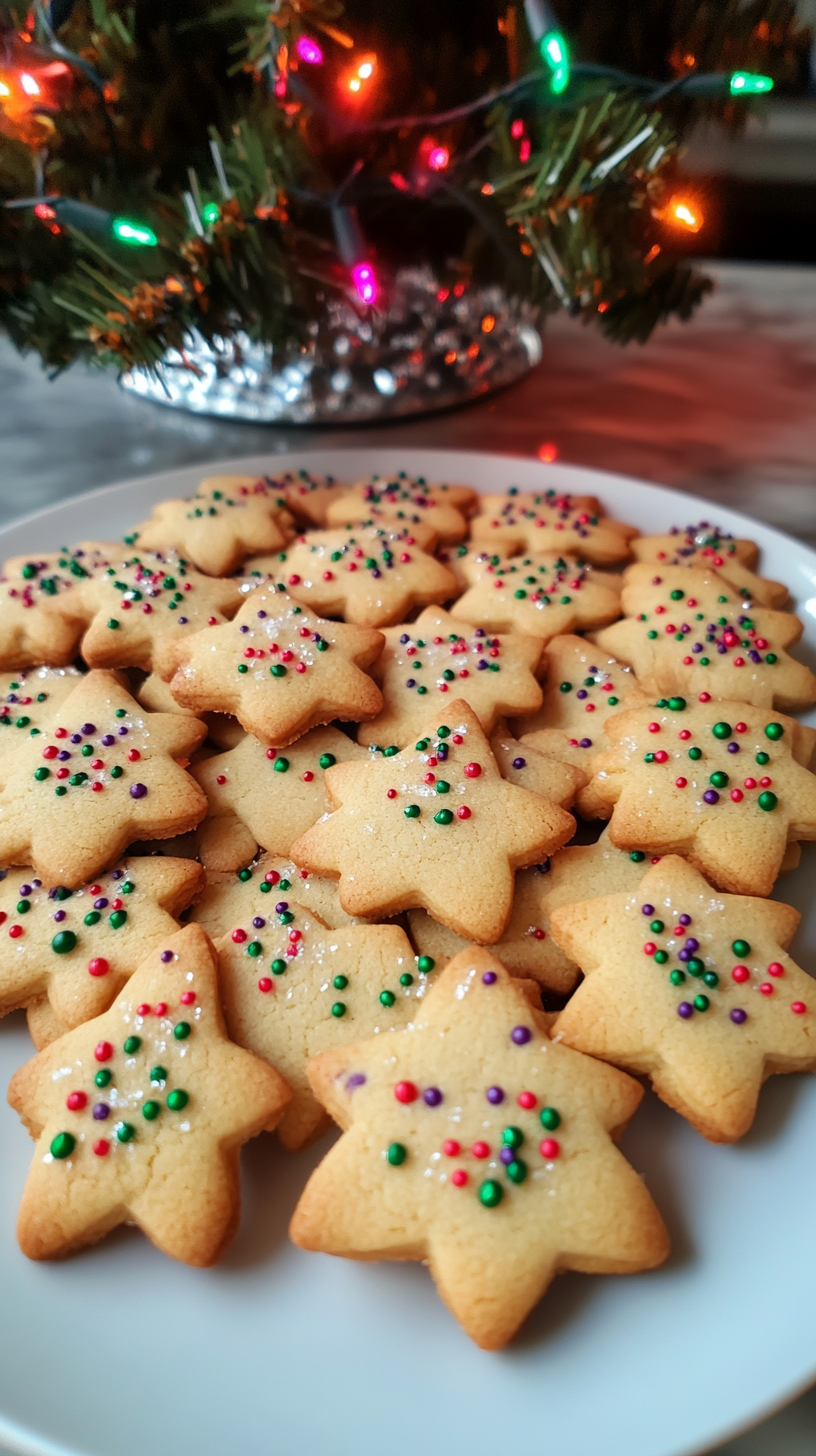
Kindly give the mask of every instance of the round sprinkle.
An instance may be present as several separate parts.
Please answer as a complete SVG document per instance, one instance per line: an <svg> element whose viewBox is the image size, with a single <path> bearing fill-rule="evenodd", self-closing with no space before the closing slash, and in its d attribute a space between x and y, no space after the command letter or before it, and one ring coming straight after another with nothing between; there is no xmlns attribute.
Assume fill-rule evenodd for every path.
<svg viewBox="0 0 816 1456"><path fill-rule="evenodd" d="M807 1009L805 1003L799 1001L791 1002L791 1010L794 1014L801 1015L806 1013Z"/></svg>
<svg viewBox="0 0 816 1456"><path fill-rule="evenodd" d="M743 1008L733 1008L730 1013L730 1020L735 1024L740 1025L745 1023L748 1018L747 1014Z"/></svg>
<svg viewBox="0 0 816 1456"><path fill-rule="evenodd" d="M559 1112L553 1107L544 1107L539 1114L541 1124L546 1130L551 1132L557 1130L561 1123L561 1117Z"/></svg>
<svg viewBox="0 0 816 1456"><path fill-rule="evenodd" d="M407 1081L399 1081L394 1088L394 1093L396 1100L403 1104L410 1104L417 1100L419 1096L419 1090L413 1082Z"/></svg>
<svg viewBox="0 0 816 1456"><path fill-rule="evenodd" d="M50 1152L53 1158L60 1160L68 1158L74 1150L76 1143L75 1137L70 1132L60 1132L52 1141L50 1145Z"/></svg>
<svg viewBox="0 0 816 1456"><path fill-rule="evenodd" d="M719 721L713 725L712 732L715 737L721 740L724 740L731 737L732 733L732 729L731 725L723 721Z"/></svg>
<svg viewBox="0 0 816 1456"><path fill-rule="evenodd" d="M181 1111L186 1107L189 1101L189 1095L184 1089L175 1089L168 1094L167 1101L168 1108L173 1111Z"/></svg>
<svg viewBox="0 0 816 1456"><path fill-rule="evenodd" d="M423 1101L430 1107L435 1107L441 1104L443 1100L443 1093L438 1087L429 1087L423 1093Z"/></svg>
<svg viewBox="0 0 816 1456"><path fill-rule="evenodd" d="M511 1033L511 1039L515 1044L520 1046L528 1043L532 1038L533 1033L527 1026L515 1026Z"/></svg>
<svg viewBox="0 0 816 1456"><path fill-rule="evenodd" d="M188 1038L191 1031L191 1027L189 1023L185 1021L180 1021L173 1026L173 1035L176 1040L184 1040Z"/></svg>
<svg viewBox="0 0 816 1456"><path fill-rule="evenodd" d="M733 953L741 959L747 957L751 951L751 946L745 939L735 939L731 947Z"/></svg>
<svg viewBox="0 0 816 1456"><path fill-rule="evenodd" d="M415 804L411 804L406 806L403 812L405 817L409 819L414 819L420 817L420 807Z"/></svg>
<svg viewBox="0 0 816 1456"><path fill-rule="evenodd" d="M122 1143L127 1143L133 1140L136 1135L136 1128L131 1124L125 1121L117 1123L114 1129L118 1141Z"/></svg>
<svg viewBox="0 0 816 1456"><path fill-rule="evenodd" d="M58 954L66 954L72 951L75 947L77 943L77 937L75 933L71 931L60 931L53 938L51 942L51 949Z"/></svg>
<svg viewBox="0 0 816 1456"><path fill-rule="evenodd" d="M759 808L766 812L770 812L774 810L779 802L776 795L769 791L764 791L758 797L757 801Z"/></svg>
<svg viewBox="0 0 816 1456"><path fill-rule="evenodd" d="M385 990L380 993L379 998L380 1003L385 1007L390 1008L395 1004L396 998L393 992L389 990Z"/></svg>
<svg viewBox="0 0 816 1456"><path fill-rule="evenodd" d="M69 1093L66 1099L66 1106L69 1111L82 1111L87 1104L87 1095L82 1091L74 1091Z"/></svg>
<svg viewBox="0 0 816 1456"><path fill-rule="evenodd" d="M499 1105L504 1101L505 1095L504 1090L498 1086L490 1086L486 1092L486 1099L493 1105Z"/></svg>
<svg viewBox="0 0 816 1456"><path fill-rule="evenodd" d="M693 1016L694 1008L689 1002L684 1001L679 1004L677 1008L677 1012L680 1017L687 1020Z"/></svg>
<svg viewBox="0 0 816 1456"><path fill-rule="evenodd" d="M486 1208L496 1208L501 1202L504 1195L504 1191L500 1183L496 1180L492 1179L488 1179L483 1182L480 1187L478 1193L479 1200Z"/></svg>
<svg viewBox="0 0 816 1456"><path fill-rule="evenodd" d="M143 1117L149 1121L157 1120L161 1110L161 1106L159 1102L152 1100L148 1100L143 1104L142 1111Z"/></svg>
<svg viewBox="0 0 816 1456"><path fill-rule="evenodd" d="M765 726L764 732L766 737L773 741L779 740L783 736L784 730L782 725L776 722L771 722Z"/></svg>
<svg viewBox="0 0 816 1456"><path fill-rule="evenodd" d="M141 799L147 796L148 790L144 784L136 783L131 786L129 791L130 795L133 799Z"/></svg>
<svg viewBox="0 0 816 1456"><path fill-rule="evenodd" d="M405 1146L398 1142L393 1142L387 1149L386 1156L388 1163L392 1166L399 1166L403 1164L407 1157L407 1150Z"/></svg>
<svg viewBox="0 0 816 1456"><path fill-rule="evenodd" d="M483 974L482 979L483 984L488 985L493 985L497 979L497 974L492 971L488 971Z"/></svg>
<svg viewBox="0 0 816 1456"><path fill-rule="evenodd" d="M137 1036L129 1036L125 1041L123 1045L124 1052L128 1055L133 1055L141 1048L141 1038Z"/></svg>

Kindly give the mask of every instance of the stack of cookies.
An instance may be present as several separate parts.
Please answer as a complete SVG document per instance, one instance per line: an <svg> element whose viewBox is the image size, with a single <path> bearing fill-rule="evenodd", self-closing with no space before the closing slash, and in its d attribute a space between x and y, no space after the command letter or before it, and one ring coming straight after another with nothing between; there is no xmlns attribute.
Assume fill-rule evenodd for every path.
<svg viewBox="0 0 816 1456"><path fill-rule="evenodd" d="M644 1182L615 1146L650 1082L658 1095L712 1142L732 1142L749 1128L767 1075L816 1069L816 1000L810 979L787 953L799 915L768 895L816 832L815 732L790 715L816 702L816 677L788 652L803 632L782 585L759 576L757 547L701 524L647 538L607 516L594 496L496 494L399 475L346 483L302 473L275 478L211 476L192 499L165 501L119 545L93 541L5 563L0 599L0 923L0 1014L24 1008L37 1054L13 1076L8 1095L37 1144L17 1224L21 1249L35 1260L63 1256L130 1220L168 1254L198 1266L216 1261L238 1222L240 1145L266 1129L295 1151L336 1122L343 1131L305 1186L290 1231L299 1246L352 1258L424 1260L460 1325L484 1349L505 1345L560 1270L632 1273L659 1266L669 1252L665 1226Z"/></svg>

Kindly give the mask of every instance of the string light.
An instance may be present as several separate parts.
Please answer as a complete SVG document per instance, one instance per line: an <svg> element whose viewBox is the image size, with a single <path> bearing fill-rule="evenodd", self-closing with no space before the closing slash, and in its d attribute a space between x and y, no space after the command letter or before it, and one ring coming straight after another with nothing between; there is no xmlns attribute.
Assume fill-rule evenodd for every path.
<svg viewBox="0 0 816 1456"><path fill-rule="evenodd" d="M121 217L115 217L111 224L111 229L115 237L120 241L132 246L158 246L158 240L153 230L143 224L138 224Z"/></svg>
<svg viewBox="0 0 816 1456"><path fill-rule="evenodd" d="M373 53L364 56L347 78L346 87L354 95L359 95L363 91L364 83L369 82L374 75L377 63L377 57Z"/></svg>
<svg viewBox="0 0 816 1456"><path fill-rule="evenodd" d="M569 83L569 58L566 43L562 34L555 30L551 30L542 37L539 46L542 58L550 69L551 75L549 84L551 92L556 95L562 93Z"/></svg>
<svg viewBox="0 0 816 1456"><path fill-rule="evenodd" d="M302 34L297 40L296 49L299 58L304 62L311 65L322 65L324 58L321 47L311 38Z"/></svg>
<svg viewBox="0 0 816 1456"><path fill-rule="evenodd" d="M24 72L20 74L20 85L27 96L36 96L40 95L40 88L33 76L28 73Z"/></svg>
<svg viewBox="0 0 816 1456"><path fill-rule="evenodd" d="M545 463L551 463L555 461L558 455L557 446L552 442L545 442L538 448L538 458Z"/></svg>
<svg viewBox="0 0 816 1456"><path fill-rule="evenodd" d="M205 224L209 226L217 222L220 216L220 211L217 203L211 202L204 205L201 214L202 219Z"/></svg>
<svg viewBox="0 0 816 1456"><path fill-rule="evenodd" d="M774 85L773 79L765 75L742 72L736 72L731 75L729 86L732 95L742 95L766 93L772 90Z"/></svg>
<svg viewBox="0 0 816 1456"><path fill-rule="evenodd" d="M11 95L10 89L5 82L0 81L0 97L5 96L7 97Z"/></svg>
<svg viewBox="0 0 816 1456"><path fill-rule="evenodd" d="M450 155L448 149L443 145L435 145L431 149L428 155L427 163L429 168L433 171L442 171L448 166Z"/></svg>
<svg viewBox="0 0 816 1456"><path fill-rule="evenodd" d="M376 301L378 294L378 285L374 269L370 262L362 261L354 265L351 270L352 281L362 302L367 305L373 305Z"/></svg>
<svg viewBox="0 0 816 1456"><path fill-rule="evenodd" d="M703 218L699 211L694 211L694 205L687 199L679 196L672 198L664 215L672 223L690 232L696 233L700 231L703 225Z"/></svg>

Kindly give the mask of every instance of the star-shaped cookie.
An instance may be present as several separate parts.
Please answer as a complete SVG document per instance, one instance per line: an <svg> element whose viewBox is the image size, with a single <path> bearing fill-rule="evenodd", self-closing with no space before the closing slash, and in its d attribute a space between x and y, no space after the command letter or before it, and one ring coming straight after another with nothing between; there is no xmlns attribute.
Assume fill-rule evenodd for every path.
<svg viewBox="0 0 816 1456"><path fill-rule="evenodd" d="M4 756L21 742L30 737L36 737L59 709L63 701L82 679L82 674L74 667L38 667L0 674L0 728L13 730L0 732L0 756Z"/></svg>
<svg viewBox="0 0 816 1456"><path fill-rule="evenodd" d="M188 499L167 500L156 506L150 519L125 538L127 545L136 545L138 550L161 551L174 548L201 571L211 576L226 576L238 569L245 558L255 553L281 550L292 537L295 528L277 484L252 476L224 475L209 477L202 481L195 496Z"/></svg>
<svg viewBox="0 0 816 1456"><path fill-rule="evenodd" d="M150 950L179 928L176 917L191 903L203 884L203 869L195 861L165 857L131 857L76 891L62 888L47 890L30 870L9 870L0 885L0 1015L43 1001L51 1013L47 1041L104 1012ZM45 1016L39 1015L34 1024L45 1028ZM46 1045L39 1034L34 1043Z"/></svg>
<svg viewBox="0 0 816 1456"><path fill-rule="evenodd" d="M571 993L579 976L579 967L562 949L550 931L550 914L556 907L592 896L627 890L640 883L648 859L642 852L629 852L613 846L606 830L595 844L566 846L540 865L516 872L512 914L502 937L491 949L515 977L530 977L546 990L561 996ZM419 954L430 955L439 966L462 951L469 942L432 919L424 910L408 911L409 934Z"/></svg>
<svg viewBox="0 0 816 1456"><path fill-rule="evenodd" d="M80 641L87 620L75 590L76 578L65 572L56 570L28 579L13 577L0 583L0 670L14 671L44 664L56 667L70 664L77 655Z"/></svg>
<svg viewBox="0 0 816 1456"><path fill-rule="evenodd" d="M383 691L383 709L374 720L360 727L359 742L403 745L420 733L431 712L444 712L447 698L455 696L468 702L488 735L499 719L510 714L534 711L541 703L542 691L535 676L542 650L542 640L516 633L498 638L479 627L464 633L461 623L439 607L427 607L413 624L404 624L385 629L385 646L373 672Z"/></svg>
<svg viewBox="0 0 816 1456"><path fill-rule="evenodd" d="M336 728L320 727L305 734L283 752L269 748L248 733L232 751L213 756L195 766L191 771L208 798L208 815L199 828L200 856L208 870L236 870L254 859L259 845L276 855L287 855L294 841L329 809L324 782L325 771L338 762L370 759L373 751L361 747Z"/></svg>
<svg viewBox="0 0 816 1456"><path fill-rule="evenodd" d="M632 666L644 687L656 694L681 693L691 696L705 690L721 698L796 710L816 702L816 676L806 667L789 656L786 648L796 643L802 635L802 623L791 614L758 607L742 597L715 572L680 566L659 567L640 563L628 569L621 601L626 618L601 631L596 638L599 647Z"/></svg>
<svg viewBox="0 0 816 1456"><path fill-rule="evenodd" d="M82 639L81 652L88 666L114 668L134 667L161 672L166 669L170 644L203 628L220 624L235 614L244 598L236 582L206 576L192 569L175 551L159 552L142 551L96 571L75 589L74 594L88 611L89 625Z"/></svg>
<svg viewBox="0 0 816 1456"><path fill-rule="evenodd" d="M692 703L680 697L659 700L657 707L633 709L607 720L607 732L613 746L596 760L594 778L583 792L600 818L612 812L610 838L620 847L686 855L715 885L738 894L770 895L789 841L816 838L816 777L802 765L812 757L813 730L804 729L796 720L742 703L710 700Z"/></svg>
<svg viewBox="0 0 816 1456"><path fill-rule="evenodd" d="M463 574L471 585L451 607L453 618L493 630L525 633L547 642L557 635L577 629L588 630L616 620L621 610L620 596L617 592L588 578L584 567L555 554L502 557L485 553L462 561Z"/></svg>
<svg viewBox="0 0 816 1456"><path fill-rule="evenodd" d="M636 889L561 907L553 912L550 924L565 950L579 962L586 977L558 1019L554 1030L567 1044L651 1078L657 1094L713 1142L729 1142L743 1135L752 1124L761 1085L771 1073L816 1070L816 985L785 952L801 917L792 907L772 901L719 893L686 861L670 855L651 868Z"/></svg>
<svg viewBox="0 0 816 1456"><path fill-rule="evenodd" d="M287 595L261 586L247 600L231 623L207 629L176 642L168 650L171 690L178 703L193 710L234 714L246 731L272 746L284 747L310 729L337 719L357 721L374 716L382 707L382 693L365 671L380 655L384 637L377 630L325 620Z"/></svg>
<svg viewBox="0 0 816 1456"><path fill-rule="evenodd" d="M168 838L194 828L206 812L206 797L177 760L184 762L205 737L205 724L177 715L145 713L110 671L92 670L79 682L49 726L0 759L0 864L29 865L48 888L59 885L75 889L114 862L135 839Z"/></svg>
<svg viewBox="0 0 816 1456"><path fill-rule="evenodd" d="M267 897L274 892L274 899L267 902L271 905L288 892L306 912L312 914L327 926L335 927L370 923L363 918L349 915L340 906L337 881L301 869L286 857L263 854L236 873L206 870L204 890L191 911L189 919L201 925L213 939L225 934L231 926L255 914L251 909L259 892L262 897Z"/></svg>
<svg viewBox="0 0 816 1456"><path fill-rule="evenodd" d="M542 795L567 809L571 807L580 791L589 781L589 774L561 758L550 756L549 744L544 752L514 738L505 723L501 721L490 736L490 746L502 776L508 782Z"/></svg>
<svg viewBox="0 0 816 1456"><path fill-rule="evenodd" d="M238 1159L241 1144L278 1120L291 1096L285 1081L267 1063L228 1042L219 1001L215 958L208 938L197 925L172 934L144 960L109 1011L66 1034L15 1073L7 1095L37 1144L19 1212L18 1237L23 1253L38 1260L63 1256L99 1239L122 1222L133 1221L166 1254L195 1266L209 1266L219 1258L237 1226L240 1208Z"/></svg>
<svg viewBox="0 0 816 1456"><path fill-rule="evenodd" d="M504 781L475 714L465 702L456 701L448 706L444 724L430 718L425 735L393 758L373 762L339 764L328 770L324 780L333 809L292 845L291 854L297 864L340 879L340 902L350 914L388 915L410 908L423 908L458 933L487 944L500 938L511 912L514 869L541 861L570 838L575 826L571 815L549 800Z"/></svg>
<svg viewBox="0 0 816 1456"><path fill-rule="evenodd" d="M478 498L476 492L468 487L443 484L430 484L422 477L412 478L400 471L393 477L374 476L350 488L331 502L326 513L326 524L331 527L364 522L388 526L394 523L402 527L413 528L423 523L434 531L441 543L454 543L463 539L468 531L468 514Z"/></svg>
<svg viewBox="0 0 816 1456"><path fill-rule="evenodd" d="M313 532L298 539L285 555L284 579L289 592L299 601L331 616L341 616L348 622L369 627L380 627L403 621L411 609L445 601L457 594L456 579L443 564L428 554L436 542L436 533L423 526L407 529L360 526Z"/></svg>
<svg viewBox="0 0 816 1456"><path fill-rule="evenodd" d="M632 1273L661 1264L669 1250L667 1232L644 1184L613 1143L638 1106L643 1091L635 1081L548 1039L544 1015L533 1011L521 986L489 952L471 946L448 964L423 1002L412 1028L323 1053L308 1068L315 1092L345 1132L310 1178L289 1229L299 1247L364 1260L385 1258L427 1261L441 1297L468 1334L481 1348L498 1349L510 1340L559 1270Z"/></svg>
<svg viewBox="0 0 816 1456"><path fill-rule="evenodd" d="M506 494L488 495L480 498L480 510L471 523L471 539L486 549L496 550L505 554L558 552L581 557L596 566L614 565L630 558L629 540L638 535L637 529L602 515L600 509L577 504L575 498L564 495L549 500L546 494L526 494L512 491Z"/></svg>
<svg viewBox="0 0 816 1456"><path fill-rule="evenodd" d="M192 718L198 718L207 725L207 739L218 748L225 751L236 747L246 735L238 720L231 715L223 713L196 713L191 709L182 707L173 696L168 683L164 681L155 673L151 673L135 691L136 700L151 712L173 713Z"/></svg>
<svg viewBox="0 0 816 1456"><path fill-rule="evenodd" d="M773 608L783 608L789 599L789 591L785 585L755 574L759 553L757 545L748 539L736 538L707 522L701 522L683 529L674 528L667 534L642 536L632 542L631 549L637 561L663 566L690 566L717 571L741 596L751 598L761 605Z"/></svg>
<svg viewBox="0 0 816 1456"><path fill-rule="evenodd" d="M404 930L395 925L351 925L329 928L313 913L277 890L265 897L259 891L264 881L254 880L243 913L215 943L220 963L220 983L228 1031L235 1041L265 1059L284 1075L294 1094L277 1128L283 1146L294 1150L323 1132L329 1120L310 1088L305 1066L311 1056L339 1045L410 1025L417 1013L434 964L423 956L421 968Z"/></svg>
<svg viewBox="0 0 816 1456"><path fill-rule="evenodd" d="M332 475L315 475L304 469L294 472L288 472L269 480L284 498L287 507L297 522L305 528L319 528L326 525L328 508L332 501L347 493L350 488L349 483L336 480Z"/></svg>

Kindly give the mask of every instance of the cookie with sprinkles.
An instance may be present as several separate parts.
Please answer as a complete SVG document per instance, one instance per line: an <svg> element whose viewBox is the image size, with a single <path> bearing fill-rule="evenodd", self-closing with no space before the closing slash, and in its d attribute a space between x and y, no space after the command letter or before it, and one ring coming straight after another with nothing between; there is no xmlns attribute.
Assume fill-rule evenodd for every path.
<svg viewBox="0 0 816 1456"><path fill-rule="evenodd" d="M761 605L773 608L782 608L788 603L790 594L786 585L754 574L759 556L758 547L752 540L737 538L704 521L682 529L674 527L668 534L641 536L632 542L631 550L636 560L662 566L690 566L716 570L740 595L751 598Z"/></svg>
<svg viewBox="0 0 816 1456"><path fill-rule="evenodd" d="M442 1298L468 1335L483 1349L499 1349L512 1338L558 1272L632 1273L659 1265L668 1253L668 1235L643 1181L613 1144L641 1101L642 1089L635 1080L548 1038L546 1017L532 1009L520 985L490 952L470 946L442 970L409 1028L323 1053L308 1066L314 1091L345 1132L310 1178L292 1220L290 1235L301 1248L362 1260L407 1259L426 1261Z"/></svg>
<svg viewBox="0 0 816 1456"><path fill-rule="evenodd" d="M15 730L0 733L0 757L4 755L26 738L38 736L43 727L60 708L64 700L82 679L82 675L74 666L62 667L38 667L0 674L0 728Z"/></svg>
<svg viewBox="0 0 816 1456"><path fill-rule="evenodd" d="M190 913L189 919L201 925L213 939L226 934L232 926L246 919L252 905L261 897L261 902L271 906L283 896L291 895L302 909L316 917L326 926L335 927L370 923L363 918L348 915L340 905L337 881L301 869L288 857L265 854L236 872L224 872L207 869L205 875L205 887Z"/></svg>
<svg viewBox="0 0 816 1456"><path fill-rule="evenodd" d="M620 593L591 579L584 567L557 554L540 554L521 557L502 557L485 553L463 560L462 571L470 586L451 607L451 615L456 619L491 630L524 633L547 642L557 635L578 629L587 630L613 622L621 615Z"/></svg>
<svg viewBox="0 0 816 1456"><path fill-rule="evenodd" d="M207 738L218 748L225 751L236 747L245 736L245 731L232 715L221 713L206 713L196 714L194 710L182 707L173 696L169 684L165 682L155 673L150 673L135 691L136 700L151 712L174 713L191 718L199 718L207 725Z"/></svg>
<svg viewBox="0 0 816 1456"><path fill-rule="evenodd" d="M29 578L15 577L0 582L0 670L15 671L42 665L61 667L72 663L77 656L88 616L75 589L78 578L64 571L52 570Z"/></svg>
<svg viewBox="0 0 816 1456"><path fill-rule="evenodd" d="M429 553L436 543L436 533L421 525L412 528L354 527L313 532L299 538L284 556L284 580L288 591L300 602L330 616L342 617L348 622L375 628L402 622L412 609L446 601L457 594L456 581L451 572Z"/></svg>
<svg viewBox="0 0 816 1456"><path fill-rule="evenodd" d="M229 1042L219 1001L216 961L211 944L199 926L189 926L168 937L147 956L108 1011L66 1034L16 1072L9 1086L8 1098L37 1144L21 1202L17 1230L21 1251L35 1261L61 1257L99 1240L121 1223L134 1222L166 1255L203 1268L217 1262L237 1227L240 1209L239 1154L241 1145L278 1120L292 1095L283 1078L263 1060Z"/></svg>
<svg viewBox="0 0 816 1456"><path fill-rule="evenodd" d="M606 830L595 844L564 847L542 864L516 872L512 913L504 934L491 949L513 976L531 978L546 990L561 996L571 993L579 977L579 968L551 934L550 913L557 907L583 898L631 889L641 880L648 858L641 852L630 853L613 846ZM411 910L407 915L410 935L418 953L432 956L439 966L462 951L469 942L436 922L425 911Z"/></svg>
<svg viewBox="0 0 816 1456"><path fill-rule="evenodd" d="M546 645L539 673L545 680L543 703L537 713L515 720L512 725L525 747L562 758L591 775L596 756L610 746L604 729L606 720L615 713L648 702L648 697L630 668L582 637L564 633Z"/></svg>
<svg viewBox="0 0 816 1456"><path fill-rule="evenodd" d="M583 791L599 817L611 816L610 837L622 849L684 854L718 887L739 894L769 895L780 871L789 841L816 839L816 777L797 760L810 756L812 740L794 719L745 704L711 699L704 693L701 701L689 702L679 696L659 700L655 707L629 710L607 720L607 731L612 747L597 758L592 783Z"/></svg>
<svg viewBox="0 0 816 1456"><path fill-rule="evenodd" d="M384 636L376 630L323 619L285 593L261 586L243 605L232 622L203 630L171 645L168 668L171 690L178 703L197 712L233 713L244 729L270 746L284 747L314 727L336 720L358 721L375 716L382 706L382 694L366 670L380 656Z"/></svg>
<svg viewBox="0 0 816 1456"><path fill-rule="evenodd" d="M461 700L448 705L445 724L430 718L424 736L395 756L366 763L340 763L326 771L325 782L332 811L316 822L291 848L292 860L306 868L339 879L340 903L350 914L371 916L395 914L408 908L423 908L454 931L486 944L498 940L512 911L513 870L542 861L571 837L575 820L551 800L504 781L474 711Z"/></svg>
<svg viewBox="0 0 816 1456"><path fill-rule="evenodd" d="M412 528L423 523L435 531L441 543L454 543L462 540L468 533L468 517L478 498L477 494L471 487L443 484L430 484L422 477L411 478L404 472L398 472L396 476L388 477L375 476L354 486L331 502L326 513L326 523L329 527L371 522L376 525L388 525L395 521L400 527Z"/></svg>
<svg viewBox="0 0 816 1456"><path fill-rule="evenodd" d="M30 870L9 870L0 885L0 1016L45 998L53 1015L56 1036L104 1012L151 949L179 928L177 918L192 902L203 885L203 870L196 861L165 857L131 857L77 890L59 887L48 890ZM37 1046L46 1044L35 1037Z"/></svg>
<svg viewBox="0 0 816 1456"><path fill-rule="evenodd" d="M554 1033L571 1046L650 1078L658 1095L712 1142L730 1142L742 1136L752 1124L762 1082L773 1073L816 1070L816 986L786 952L801 917L792 907L774 901L719 893L685 860L670 855L651 868L636 889L559 908L552 913L552 928L565 950L579 962L586 977L556 1022Z"/></svg>
<svg viewBox="0 0 816 1456"><path fill-rule="evenodd" d="M192 498L164 501L155 507L151 518L125 538L126 544L137 547L138 552L176 550L201 571L212 576L226 576L237 570L246 557L261 552L279 551L293 538L294 524L282 496L275 483L249 475L222 475L205 478Z"/></svg>
<svg viewBox="0 0 816 1456"><path fill-rule="evenodd" d="M502 716L535 710L542 700L542 691L535 675L542 652L542 640L517 633L495 637L479 626L467 632L447 611L430 606L412 623L385 629L385 646L373 672L383 691L383 709L375 719L361 726L358 736L361 743L396 743L403 745L420 733L431 711L443 711L448 697L457 696L470 704L488 735Z"/></svg>
<svg viewBox="0 0 816 1456"><path fill-rule="evenodd" d="M97 570L75 590L78 598L88 608L90 621L81 643L81 654L90 667L123 668L133 667L161 672L168 662L168 645L205 627L220 624L233 616L245 598L234 581L208 577L191 568L188 562L174 551L142 552Z"/></svg>
<svg viewBox="0 0 816 1456"><path fill-rule="evenodd" d="M490 746L502 776L509 782L542 795L567 809L571 807L582 787L588 783L590 775L565 760L522 743L513 737L506 724L502 721L490 736Z"/></svg>
<svg viewBox="0 0 816 1456"><path fill-rule="evenodd" d="M479 497L480 510L471 523L472 540L486 548L510 555L521 552L533 554L556 552L579 557L597 566L615 565L631 558L630 540L638 534L638 529L603 515L596 502L588 507L565 494L550 499L546 494L528 494L512 490L508 493Z"/></svg>
<svg viewBox="0 0 816 1456"><path fill-rule="evenodd" d="M259 845L275 855L287 855L292 845L329 807L324 781L325 771L338 762L370 759L372 751L360 746L335 727L322 727L311 730L283 751L268 747L248 733L232 751L212 756L190 770L208 798L208 815L199 827L200 858L208 869L229 871L239 869L255 857Z"/></svg>
<svg viewBox="0 0 816 1456"><path fill-rule="evenodd" d="M243 914L215 944L220 964L220 983L227 1026L232 1040L261 1056L282 1073L293 1090L293 1098L278 1125L278 1134L285 1147L295 1150L325 1131L329 1118L310 1088L305 1066L312 1056L347 1042L410 1026L418 1012L434 967L428 956L417 959L404 930L395 925L347 925L329 928L318 917L278 890L266 898L259 893L262 881L253 881Z"/></svg>
<svg viewBox="0 0 816 1456"><path fill-rule="evenodd" d="M122 686L114 673L94 669L81 679L48 726L0 760L0 864L29 866L46 887L62 886L75 890L115 862L129 844L138 839L161 839L184 833L203 819L207 806L204 794L183 766L206 735L205 724L181 716L146 713Z"/></svg>
<svg viewBox="0 0 816 1456"><path fill-rule="evenodd" d="M795 615L753 605L751 600L743 598L714 571L674 566L656 568L641 562L628 570L622 596L624 619L605 629L595 638L600 648L631 665L644 687L655 694L682 693L690 697L706 691L717 697L792 710L805 708L816 702L816 678L809 668L792 658L786 649L799 641L804 627Z"/></svg>
<svg viewBox="0 0 816 1456"><path fill-rule="evenodd" d="M283 497L287 507L298 524L306 528L319 528L327 525L327 512L330 504L336 499L346 494L350 488L349 483L336 480L332 475L315 475L304 469L294 472L287 472L271 481Z"/></svg>

